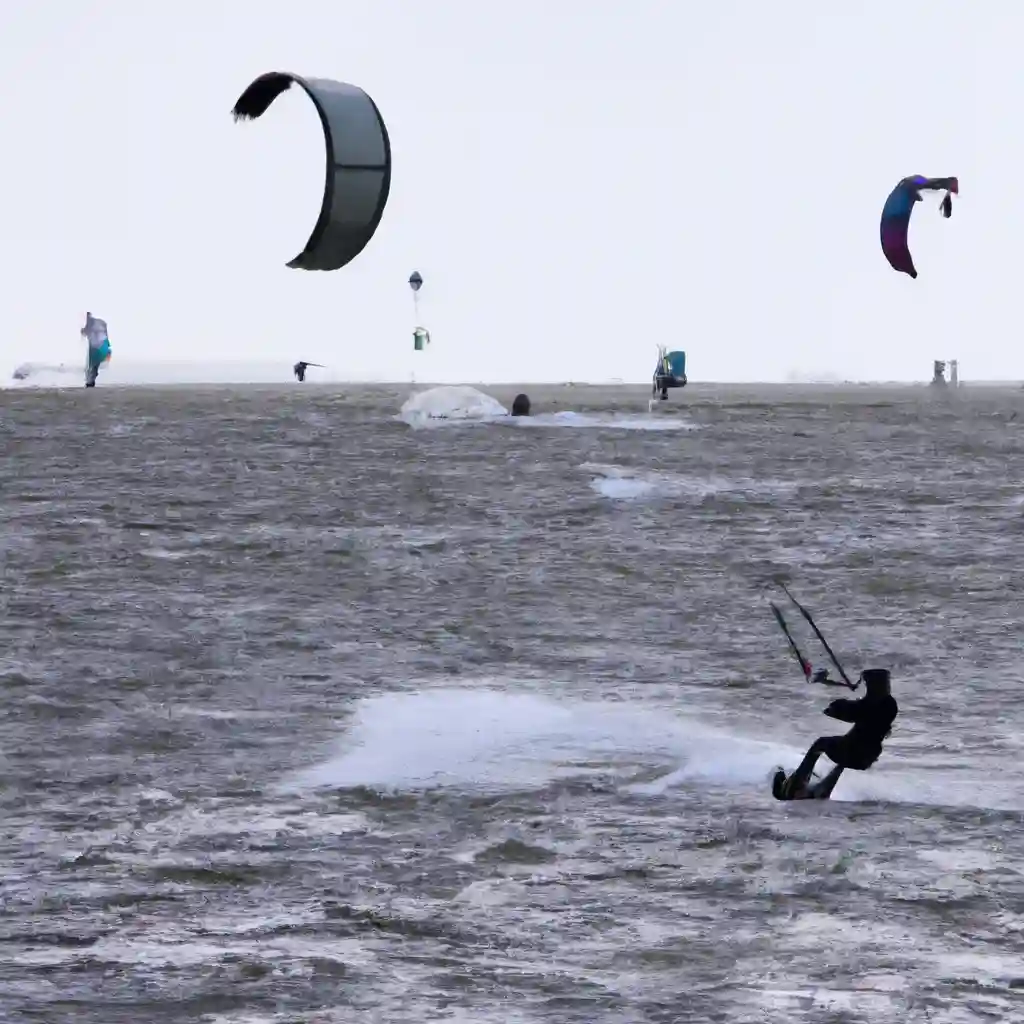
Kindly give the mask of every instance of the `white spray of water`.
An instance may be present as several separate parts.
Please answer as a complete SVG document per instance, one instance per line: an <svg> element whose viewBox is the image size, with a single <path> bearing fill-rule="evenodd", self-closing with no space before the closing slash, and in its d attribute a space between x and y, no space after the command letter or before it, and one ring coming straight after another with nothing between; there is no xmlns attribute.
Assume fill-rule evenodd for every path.
<svg viewBox="0 0 1024 1024"><path fill-rule="evenodd" d="M792 746L719 730L684 712L674 714L608 702L558 701L542 696L485 689L436 689L407 693L387 694L359 701L337 754L303 773L288 786L347 788L359 786L399 790L474 786L500 790L544 786L555 780L598 772L620 774L629 792L654 798L671 797L672 789L696 783L739 791L756 789L768 800L770 775L778 765L793 769L805 752ZM983 789L973 780L892 766L867 772L845 772L831 799L1014 809L1024 806L1018 794ZM654 781L630 784L627 780L645 760L649 766L676 764ZM832 765L823 758L818 771L827 771Z"/></svg>
<svg viewBox="0 0 1024 1024"><path fill-rule="evenodd" d="M341 787L378 786L399 788L444 785L478 785L504 787L544 785L554 779L587 773L581 763L602 759L611 767L620 759L635 768L638 755L657 755L669 761L700 762L701 771L715 777L760 783L768 770L782 758L792 761L799 753L787 747L731 737L692 719L604 702L557 702L540 696L484 690L442 689L383 695L359 702L339 754L301 776L305 785Z"/></svg>

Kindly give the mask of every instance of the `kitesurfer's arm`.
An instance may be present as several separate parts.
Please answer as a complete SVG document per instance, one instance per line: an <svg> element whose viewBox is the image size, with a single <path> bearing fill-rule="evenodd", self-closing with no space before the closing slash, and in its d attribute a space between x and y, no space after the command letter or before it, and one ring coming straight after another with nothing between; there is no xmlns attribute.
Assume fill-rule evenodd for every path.
<svg viewBox="0 0 1024 1024"><path fill-rule="evenodd" d="M860 700L853 700L841 698L832 701L824 711L825 715L844 722L853 723L858 721L862 706Z"/></svg>

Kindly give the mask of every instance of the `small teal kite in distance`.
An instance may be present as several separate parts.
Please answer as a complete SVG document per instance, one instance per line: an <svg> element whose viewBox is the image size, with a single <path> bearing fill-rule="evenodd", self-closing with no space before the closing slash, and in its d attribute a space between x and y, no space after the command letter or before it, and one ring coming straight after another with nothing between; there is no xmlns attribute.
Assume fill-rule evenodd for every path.
<svg viewBox="0 0 1024 1024"><path fill-rule="evenodd" d="M952 211L952 194L958 194L958 177L927 178L916 174L902 179L890 193L883 207L880 224L881 247L887 260L896 271L905 273L914 279L918 276L908 246L907 237L910 219L914 204L922 200L921 190L947 191L940 204L941 215L949 219Z"/></svg>

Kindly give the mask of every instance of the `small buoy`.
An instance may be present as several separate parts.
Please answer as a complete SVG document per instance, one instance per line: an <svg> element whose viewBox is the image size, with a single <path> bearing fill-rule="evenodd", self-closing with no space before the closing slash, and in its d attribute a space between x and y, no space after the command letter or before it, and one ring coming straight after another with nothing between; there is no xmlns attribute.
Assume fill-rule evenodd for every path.
<svg viewBox="0 0 1024 1024"><path fill-rule="evenodd" d="M512 405L512 416L529 416L531 407L530 399L526 394L520 393L515 398Z"/></svg>

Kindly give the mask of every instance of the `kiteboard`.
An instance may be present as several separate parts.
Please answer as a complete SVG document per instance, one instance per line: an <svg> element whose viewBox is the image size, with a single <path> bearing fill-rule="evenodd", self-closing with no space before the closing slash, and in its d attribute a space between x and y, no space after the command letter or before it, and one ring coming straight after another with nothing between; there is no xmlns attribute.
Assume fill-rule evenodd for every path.
<svg viewBox="0 0 1024 1024"><path fill-rule="evenodd" d="M772 776L771 783L772 794L778 800L784 801L793 800L806 800L810 799L823 800L829 799L844 769L838 766L834 768L824 777L812 774L810 782L791 795L783 795L783 785L787 778L787 774L782 766L777 766Z"/></svg>

